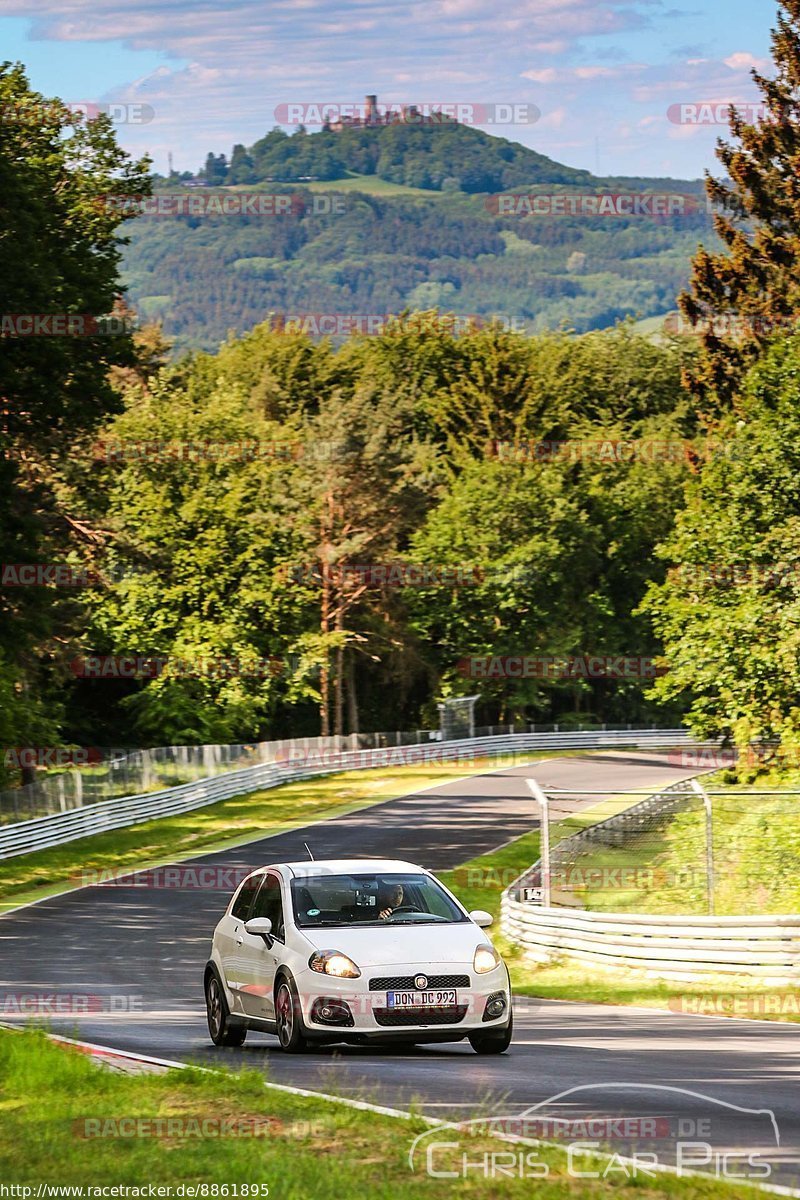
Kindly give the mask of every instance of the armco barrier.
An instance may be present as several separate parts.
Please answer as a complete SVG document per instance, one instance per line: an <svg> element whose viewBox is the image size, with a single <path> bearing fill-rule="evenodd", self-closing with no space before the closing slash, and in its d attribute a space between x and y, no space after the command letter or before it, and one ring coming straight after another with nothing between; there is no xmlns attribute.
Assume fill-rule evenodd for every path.
<svg viewBox="0 0 800 1200"><path fill-rule="evenodd" d="M502 928L507 937L524 949L525 957L540 964L561 958L602 968L632 968L645 971L651 977L688 982L705 980L710 976L749 976L761 984L796 985L800 980L800 915L731 917L689 917L641 914L614 914L568 909L544 908L517 902L504 893L502 904Z"/></svg>
<svg viewBox="0 0 800 1200"><path fill-rule="evenodd" d="M689 746L693 744L686 730L645 730L619 731L583 731L568 733L524 733L418 745L303 756L293 761L265 763L156 792L95 803L80 808L0 827L0 860L92 835L196 809L234 796L274 787L283 783L341 771L425 762L449 761L504 754L531 754L554 749L599 749Z"/></svg>

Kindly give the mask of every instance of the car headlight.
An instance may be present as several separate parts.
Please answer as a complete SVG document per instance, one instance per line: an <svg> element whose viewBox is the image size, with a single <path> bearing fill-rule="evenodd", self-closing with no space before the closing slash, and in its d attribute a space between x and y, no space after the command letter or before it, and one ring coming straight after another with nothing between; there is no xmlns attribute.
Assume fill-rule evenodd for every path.
<svg viewBox="0 0 800 1200"><path fill-rule="evenodd" d="M314 953L309 960L309 966L314 971L337 977L356 978L360 976L361 972L357 965L344 953L333 950L325 950Z"/></svg>
<svg viewBox="0 0 800 1200"><path fill-rule="evenodd" d="M473 968L475 972L480 974L489 972L495 969L500 963L500 957L492 945L488 944L481 944L476 948L473 963Z"/></svg>

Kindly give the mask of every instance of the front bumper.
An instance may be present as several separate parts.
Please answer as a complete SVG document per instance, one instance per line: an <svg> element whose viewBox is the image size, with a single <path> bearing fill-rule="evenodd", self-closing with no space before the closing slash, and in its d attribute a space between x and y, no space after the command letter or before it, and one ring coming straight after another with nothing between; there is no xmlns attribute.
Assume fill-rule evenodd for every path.
<svg viewBox="0 0 800 1200"><path fill-rule="evenodd" d="M508 973L503 962L487 974L477 975L470 964L417 964L395 964L390 968L366 967L358 979L342 979L305 969L295 977L304 1022L308 1036L349 1040L458 1040L472 1033L504 1028L510 1019L511 997ZM422 974L429 980L428 992L456 991L456 1003L415 1008L393 1008L386 1002L389 991L422 990L406 982Z"/></svg>

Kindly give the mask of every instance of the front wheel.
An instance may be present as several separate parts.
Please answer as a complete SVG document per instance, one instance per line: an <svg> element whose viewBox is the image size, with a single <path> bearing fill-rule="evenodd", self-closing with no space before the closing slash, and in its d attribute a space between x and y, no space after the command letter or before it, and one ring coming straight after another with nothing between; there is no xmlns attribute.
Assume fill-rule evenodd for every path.
<svg viewBox="0 0 800 1200"><path fill-rule="evenodd" d="M289 1053L299 1053L306 1049L307 1043L304 1034L300 1002L294 984L286 977L282 977L278 986L275 999L275 1005L277 1032L281 1049Z"/></svg>
<svg viewBox="0 0 800 1200"><path fill-rule="evenodd" d="M221 983L215 973L209 971L205 986L208 1028L212 1042L217 1046L238 1047L244 1043L247 1031L245 1024L231 1016Z"/></svg>
<svg viewBox="0 0 800 1200"><path fill-rule="evenodd" d="M478 1054L484 1055L489 1054L500 1054L506 1051L511 1043L513 1032L513 1016L509 1015L509 1023L505 1029L495 1031L479 1032L470 1034L468 1039L474 1051Z"/></svg>

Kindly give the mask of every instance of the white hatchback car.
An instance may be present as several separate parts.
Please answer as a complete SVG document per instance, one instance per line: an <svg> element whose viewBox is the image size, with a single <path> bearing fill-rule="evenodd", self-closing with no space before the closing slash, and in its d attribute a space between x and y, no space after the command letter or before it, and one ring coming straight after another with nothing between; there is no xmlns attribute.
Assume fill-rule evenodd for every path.
<svg viewBox="0 0 800 1200"><path fill-rule="evenodd" d="M431 873L406 861L355 859L271 864L250 874L239 887L214 933L211 954L204 973L209 1033L216 1045L240 1046L250 1029L277 1034L282 1049L296 1053L311 1043L445 1042L467 1038L479 1054L503 1053L512 1038L511 990L507 968L482 930L493 921L488 912L468 912Z"/></svg>

